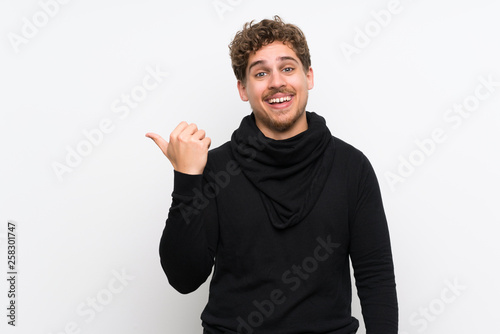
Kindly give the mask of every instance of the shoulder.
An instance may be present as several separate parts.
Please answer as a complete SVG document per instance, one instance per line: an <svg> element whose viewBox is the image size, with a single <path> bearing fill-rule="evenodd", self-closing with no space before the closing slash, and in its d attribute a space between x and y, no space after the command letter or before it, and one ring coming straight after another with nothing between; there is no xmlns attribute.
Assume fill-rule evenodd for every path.
<svg viewBox="0 0 500 334"><path fill-rule="evenodd" d="M362 151L355 147L338 138L333 137L335 154L334 157L334 163L337 167L337 171L341 171L346 178L346 182L355 188L361 184L376 182L378 182L373 166L367 157Z"/></svg>
<svg viewBox="0 0 500 334"><path fill-rule="evenodd" d="M224 166L230 161L234 160L231 149L230 142L229 141L216 148L209 150L208 155L207 167L210 169L215 170L219 169Z"/></svg>
<svg viewBox="0 0 500 334"><path fill-rule="evenodd" d="M341 171L340 173L345 179L346 185L348 189L349 196L351 203L355 203L368 194L376 193L380 193L378 181L374 168L367 157L362 151L347 143L335 137L333 137L335 145L335 150L334 165L337 164L337 171Z"/></svg>
<svg viewBox="0 0 500 334"><path fill-rule="evenodd" d="M231 150L230 141L227 141L227 142L223 144L216 148L210 149L208 153L209 158L212 159L220 159L229 156L231 156Z"/></svg>
<svg viewBox="0 0 500 334"><path fill-rule="evenodd" d="M335 160L343 163L351 167L362 164L368 162L367 158L362 151L358 149L350 144L334 136L332 136L333 141L334 145L333 145L335 153Z"/></svg>

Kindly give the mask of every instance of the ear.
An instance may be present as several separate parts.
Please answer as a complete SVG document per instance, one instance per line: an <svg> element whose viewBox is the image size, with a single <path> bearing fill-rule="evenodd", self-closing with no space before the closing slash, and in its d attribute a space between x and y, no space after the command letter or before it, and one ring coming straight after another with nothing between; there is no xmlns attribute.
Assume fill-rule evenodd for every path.
<svg viewBox="0 0 500 334"><path fill-rule="evenodd" d="M307 71L306 76L308 84L308 90L311 90L314 86L314 76L312 67L309 67L308 72Z"/></svg>
<svg viewBox="0 0 500 334"><path fill-rule="evenodd" d="M244 83L240 80L237 81L237 86L241 100L245 102L249 101L248 96L246 91L246 87Z"/></svg>

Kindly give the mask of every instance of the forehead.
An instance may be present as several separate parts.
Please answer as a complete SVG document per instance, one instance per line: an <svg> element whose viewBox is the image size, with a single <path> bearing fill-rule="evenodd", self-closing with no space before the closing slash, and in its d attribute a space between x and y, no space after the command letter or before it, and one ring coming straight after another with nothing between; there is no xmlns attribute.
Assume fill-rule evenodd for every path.
<svg viewBox="0 0 500 334"><path fill-rule="evenodd" d="M263 64L277 62L281 62L285 60L290 60L291 57L296 61L300 63L300 61L295 52L292 48L280 41L276 41L272 43L264 46L249 56L247 68L250 69L251 66L257 62L260 64Z"/></svg>

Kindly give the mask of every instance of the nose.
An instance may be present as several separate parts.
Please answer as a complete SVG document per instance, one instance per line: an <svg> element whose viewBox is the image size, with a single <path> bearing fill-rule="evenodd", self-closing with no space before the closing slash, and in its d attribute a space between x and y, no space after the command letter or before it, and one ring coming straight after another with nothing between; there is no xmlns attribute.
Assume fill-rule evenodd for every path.
<svg viewBox="0 0 500 334"><path fill-rule="evenodd" d="M279 71L274 71L270 74L269 87L270 88L279 88L285 86L286 84L285 80L281 72Z"/></svg>

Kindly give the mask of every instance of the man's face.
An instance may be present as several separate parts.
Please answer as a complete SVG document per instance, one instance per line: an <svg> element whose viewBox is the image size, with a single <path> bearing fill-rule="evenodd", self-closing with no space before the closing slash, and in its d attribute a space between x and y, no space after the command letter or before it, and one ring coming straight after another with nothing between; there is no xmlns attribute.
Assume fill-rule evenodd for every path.
<svg viewBox="0 0 500 334"><path fill-rule="evenodd" d="M249 102L254 113L257 125L266 137L277 139L284 139L289 138L307 129L307 123L305 111L308 97L308 90L313 89L313 72L311 67L306 73L299 59L293 50L282 42L277 41L263 47L249 57L246 73L246 82L238 81L238 89L242 100Z"/></svg>

